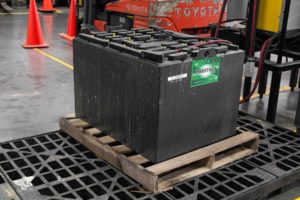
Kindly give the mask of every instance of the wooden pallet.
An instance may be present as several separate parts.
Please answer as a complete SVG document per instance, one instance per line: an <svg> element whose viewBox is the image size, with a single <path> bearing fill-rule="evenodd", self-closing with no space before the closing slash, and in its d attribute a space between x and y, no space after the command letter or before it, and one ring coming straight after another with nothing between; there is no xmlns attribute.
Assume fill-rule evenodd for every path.
<svg viewBox="0 0 300 200"><path fill-rule="evenodd" d="M95 153L98 157L103 159L129 176L138 182L151 192L156 192L168 189L174 184L202 174L254 153L257 151L259 142L259 136L252 132L245 132L216 143L179 156L160 163L154 164L139 154L134 153L131 149L126 146L121 144L111 137L102 133L99 129L90 126L87 122L75 117L75 115L69 115L61 118L59 122L61 130L65 132L77 140Z"/></svg>

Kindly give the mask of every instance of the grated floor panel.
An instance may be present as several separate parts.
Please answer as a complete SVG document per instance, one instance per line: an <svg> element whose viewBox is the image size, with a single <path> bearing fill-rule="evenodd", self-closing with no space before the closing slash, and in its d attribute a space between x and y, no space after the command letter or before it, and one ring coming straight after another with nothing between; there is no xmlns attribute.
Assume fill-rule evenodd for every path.
<svg viewBox="0 0 300 200"><path fill-rule="evenodd" d="M170 200L165 194L160 194L152 196L135 194L131 190L139 190L139 185L120 172L101 160L96 158L94 154L72 138L61 132L56 132L48 134L1 144L0 165L2 171L6 174L8 179L13 183L23 199L31 199L37 197L34 199L80 199L84 200L93 199L106 199L110 200L125 199L145 199L150 200L163 199Z"/></svg>
<svg viewBox="0 0 300 200"><path fill-rule="evenodd" d="M166 192L171 196L176 199L185 200L185 199L198 200L216 200L230 199L234 197L238 196L245 192L262 185L276 178L274 176L241 160L230 164L199 177L194 178L186 182L180 183L175 186L173 190Z"/></svg>
<svg viewBox="0 0 300 200"><path fill-rule="evenodd" d="M261 168L279 177L292 172L300 169L300 136L295 133L291 131L280 127L260 120L254 117L241 113L238 120L238 126L243 130L250 130L260 134L260 138L261 140L258 153L249 156L245 159L252 164Z"/></svg>
<svg viewBox="0 0 300 200"><path fill-rule="evenodd" d="M154 195L141 193L141 186L137 183L125 175L102 160L95 157L95 155L82 145L66 134L59 131L45 134L33 137L16 140L0 144L0 171L3 175L3 180L8 180L5 184L13 187L21 199L28 200L72 199L85 200L95 199L104 200L131 200L135 199L142 200L182 200L186 199L199 200L212 200L235 199L242 198L243 194L252 191L258 190L266 185L275 181L283 175L290 173L299 172L299 158L300 142L296 135L289 131L241 113L238 122L240 129L247 130L251 130L259 133L261 137L260 151L258 153L215 170L203 175L178 184L171 190Z"/></svg>

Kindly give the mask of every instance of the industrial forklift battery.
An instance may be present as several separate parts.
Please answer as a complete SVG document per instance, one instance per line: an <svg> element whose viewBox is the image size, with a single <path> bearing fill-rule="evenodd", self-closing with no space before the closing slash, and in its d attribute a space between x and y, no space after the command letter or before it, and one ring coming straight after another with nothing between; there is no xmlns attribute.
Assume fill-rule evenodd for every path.
<svg viewBox="0 0 300 200"><path fill-rule="evenodd" d="M210 39L199 39L193 36L163 30L157 27L153 27L148 29L114 30L110 33L102 32L90 34L82 33L74 41L74 63L75 105L76 115L90 124L100 129L103 133L111 136L121 143L125 144L138 153L153 162L160 162L219 141L236 134L236 126L244 56L244 52L240 50L235 46L222 41Z"/></svg>

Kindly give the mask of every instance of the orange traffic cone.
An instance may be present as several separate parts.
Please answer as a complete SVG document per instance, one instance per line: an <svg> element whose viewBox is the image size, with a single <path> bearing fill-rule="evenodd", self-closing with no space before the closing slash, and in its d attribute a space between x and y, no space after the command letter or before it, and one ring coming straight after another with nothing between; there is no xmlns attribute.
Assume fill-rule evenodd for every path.
<svg viewBox="0 0 300 200"><path fill-rule="evenodd" d="M70 9L68 19L67 33L60 33L59 35L63 38L71 41L75 38L76 34L76 4L75 0L71 0L70 3Z"/></svg>
<svg viewBox="0 0 300 200"><path fill-rule="evenodd" d="M22 44L23 48L44 48L48 47L48 44L44 42L42 31L38 14L35 0L30 0L29 11L28 18L27 37L26 42Z"/></svg>
<svg viewBox="0 0 300 200"><path fill-rule="evenodd" d="M38 9L38 11L42 12L46 12L50 13L48 12L53 12L57 10L53 8L52 0L43 0L42 7L43 8Z"/></svg>

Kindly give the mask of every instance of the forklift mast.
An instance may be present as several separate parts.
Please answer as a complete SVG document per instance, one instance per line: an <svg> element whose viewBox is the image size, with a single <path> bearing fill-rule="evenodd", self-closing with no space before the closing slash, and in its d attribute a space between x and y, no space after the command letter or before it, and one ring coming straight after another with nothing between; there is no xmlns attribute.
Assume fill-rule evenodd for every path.
<svg viewBox="0 0 300 200"><path fill-rule="evenodd" d="M218 22L220 10L224 0L86 0L84 7L84 23L95 25L98 29L102 31L107 29L107 27L116 26L120 26L123 28L146 28L151 25L155 25L170 30L192 34L199 34L207 32L209 24Z"/></svg>
<svg viewBox="0 0 300 200"><path fill-rule="evenodd" d="M85 0L84 2L83 19L83 23L86 24L93 25L96 18L96 11L100 11L104 13L105 12L105 8L106 4L116 1L117 0Z"/></svg>

